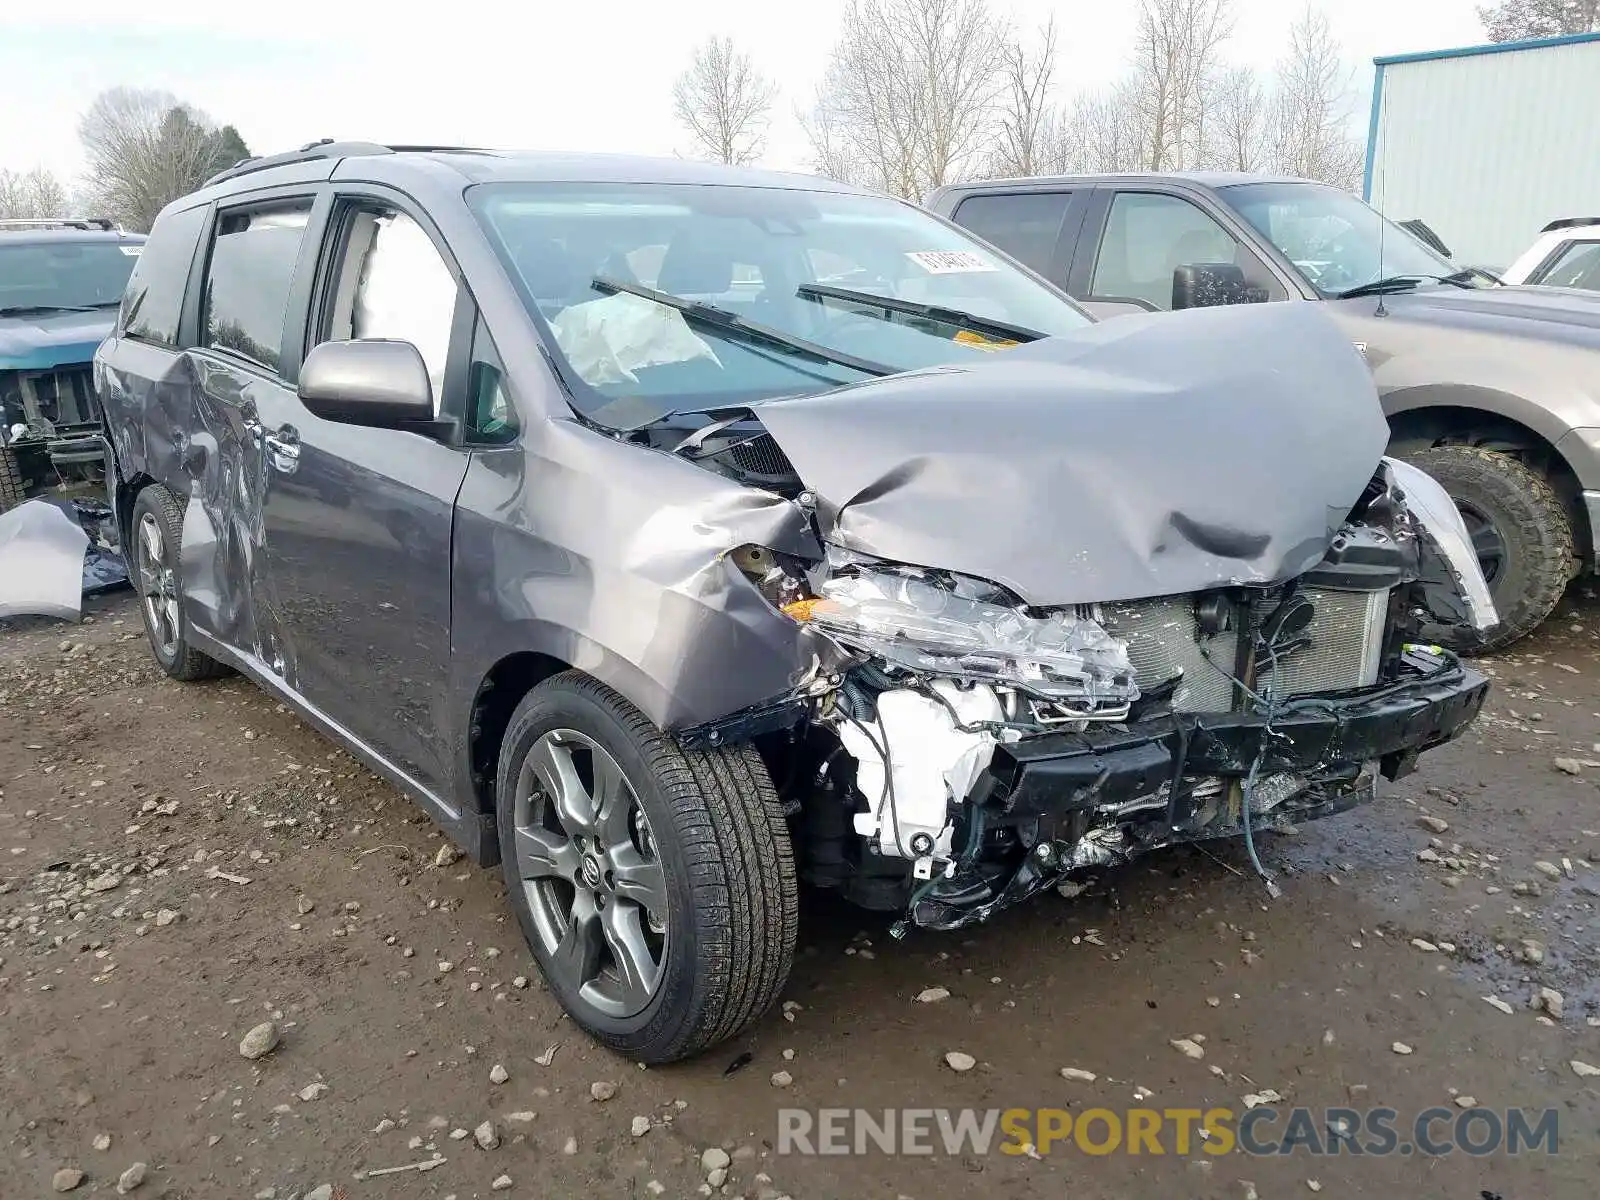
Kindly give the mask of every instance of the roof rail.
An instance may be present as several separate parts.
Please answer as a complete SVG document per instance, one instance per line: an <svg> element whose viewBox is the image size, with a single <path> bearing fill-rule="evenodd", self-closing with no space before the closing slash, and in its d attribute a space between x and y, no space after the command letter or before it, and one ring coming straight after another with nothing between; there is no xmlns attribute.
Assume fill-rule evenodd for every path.
<svg viewBox="0 0 1600 1200"><path fill-rule="evenodd" d="M1542 228L1541 233L1547 233L1562 229L1590 225L1600 225L1600 217L1571 217L1553 221Z"/></svg>
<svg viewBox="0 0 1600 1200"><path fill-rule="evenodd" d="M470 146L452 145L394 144L387 148L396 153L497 153L493 148Z"/></svg>
<svg viewBox="0 0 1600 1200"><path fill-rule="evenodd" d="M271 155L248 158L211 176L204 182L206 187L242 175L283 165L327 159L393 153L392 148L374 143L357 141L340 142L329 137L302 146L298 150Z"/></svg>
<svg viewBox="0 0 1600 1200"><path fill-rule="evenodd" d="M84 230L97 229L108 231L118 231L119 227L112 219L104 217L63 217L59 218L8 218L0 219L0 230L11 229L40 229L67 228Z"/></svg>

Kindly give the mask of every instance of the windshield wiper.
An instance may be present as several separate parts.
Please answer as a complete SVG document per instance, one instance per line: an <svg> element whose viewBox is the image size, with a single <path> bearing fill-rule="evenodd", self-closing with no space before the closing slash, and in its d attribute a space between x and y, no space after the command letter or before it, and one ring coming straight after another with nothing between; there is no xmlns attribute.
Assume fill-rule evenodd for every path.
<svg viewBox="0 0 1600 1200"><path fill-rule="evenodd" d="M796 290L797 296L821 302L829 299L866 305L905 315L917 316L992 336L1020 342L1036 341L1048 336L1038 331L951 308L905 300L873 293L818 284L802 284Z"/></svg>
<svg viewBox="0 0 1600 1200"><path fill-rule="evenodd" d="M1469 269L1445 275L1420 273L1400 276L1388 276L1335 293L1334 298L1345 299L1384 294L1392 294L1412 290L1425 281L1431 281L1471 290L1477 290L1470 281L1476 271Z"/></svg>
<svg viewBox="0 0 1600 1200"><path fill-rule="evenodd" d="M881 377L896 373L896 369L849 353L828 348L759 323L749 321L735 313L720 307L686 299L639 285L623 282L603 276L596 276L590 282L598 290L630 294L676 310L688 321L754 344L776 347L819 362L843 367L876 377Z"/></svg>
<svg viewBox="0 0 1600 1200"><path fill-rule="evenodd" d="M0 307L0 317L9 317L66 312L91 312L104 305L85 306L77 305L36 304Z"/></svg>

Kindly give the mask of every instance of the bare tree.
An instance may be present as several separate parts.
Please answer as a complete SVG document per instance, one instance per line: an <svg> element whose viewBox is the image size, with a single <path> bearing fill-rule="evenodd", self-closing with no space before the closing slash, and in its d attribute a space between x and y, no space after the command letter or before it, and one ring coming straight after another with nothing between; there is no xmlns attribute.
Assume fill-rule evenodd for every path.
<svg viewBox="0 0 1600 1200"><path fill-rule="evenodd" d="M27 219L42 219L67 216L67 195L64 187L54 174L41 166L26 172L18 172L0 169L0 218Z"/></svg>
<svg viewBox="0 0 1600 1200"><path fill-rule="evenodd" d="M841 34L818 96L817 108L805 123L817 163L849 164L860 182L904 198L919 199L932 188L970 174L988 148L1006 48L1004 32L983 0L850 0L845 9Z"/></svg>
<svg viewBox="0 0 1600 1200"><path fill-rule="evenodd" d="M997 134L999 145L989 158L988 172L997 176L1025 176L1039 174L1047 169L1045 162L1051 137L1060 138L1054 126L1060 117L1050 103L1056 52L1056 29L1053 15L1039 30L1037 40L1030 46L1015 36L1003 46L1001 74L1003 82Z"/></svg>
<svg viewBox="0 0 1600 1200"><path fill-rule="evenodd" d="M135 229L148 230L161 209L172 200L198 188L244 146L235 131L229 137L218 130L210 118L164 91L117 87L99 94L80 120L79 134L88 162L88 188L96 208Z"/></svg>
<svg viewBox="0 0 1600 1200"><path fill-rule="evenodd" d="M716 161L732 164L748 164L761 156L777 88L756 69L748 55L737 51L730 37L712 37L698 47L688 68L676 80L673 92L675 118L691 131L699 149Z"/></svg>
<svg viewBox="0 0 1600 1200"><path fill-rule="evenodd" d="M1279 66L1272 112L1274 164L1280 171L1350 189L1358 185L1362 171L1363 145L1350 134L1351 106L1350 75L1324 12L1308 6L1292 27L1289 53Z"/></svg>
<svg viewBox="0 0 1600 1200"><path fill-rule="evenodd" d="M855 156L853 146L848 144L839 126L837 117L823 90L819 88L812 108L808 112L797 108L794 114L809 138L812 155L811 168L821 176L842 182L860 184L865 183L870 173Z"/></svg>
<svg viewBox="0 0 1600 1200"><path fill-rule="evenodd" d="M1135 55L1135 97L1143 131L1146 166L1152 170L1171 170L1193 165L1203 157L1206 129L1205 96L1207 81L1216 69L1217 52L1231 32L1231 0L1141 0Z"/></svg>
<svg viewBox="0 0 1600 1200"><path fill-rule="evenodd" d="M1500 43L1518 40L1576 34L1600 29L1600 0L1502 0L1497 4L1478 8L1478 14L1491 41Z"/></svg>
<svg viewBox="0 0 1600 1200"><path fill-rule="evenodd" d="M1249 172L1262 170L1268 159L1267 130L1268 109L1267 98L1258 74L1250 67L1232 67L1221 72L1207 92L1208 132L1206 164L1217 169Z"/></svg>
<svg viewBox="0 0 1600 1200"><path fill-rule="evenodd" d="M1105 91L1077 96L1057 119L1048 154L1051 172L1115 173L1143 169L1146 164L1146 146L1136 94L1137 85L1130 77Z"/></svg>

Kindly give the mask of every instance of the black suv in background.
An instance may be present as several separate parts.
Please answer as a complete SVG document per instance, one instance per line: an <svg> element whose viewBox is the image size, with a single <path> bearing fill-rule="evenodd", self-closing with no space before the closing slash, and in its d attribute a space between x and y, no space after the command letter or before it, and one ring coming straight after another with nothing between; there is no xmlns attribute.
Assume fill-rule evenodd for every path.
<svg viewBox="0 0 1600 1200"><path fill-rule="evenodd" d="M1503 624L1489 646L1503 646L1530 632L1551 612L1574 573L1596 567L1600 520L1600 294L1500 286L1481 271L1464 270L1347 192L1303 180L1228 173L1197 173L1007 179L947 186L932 193L925 204L1028 265L1101 317L1229 304L1313 299L1364 353L1373 373L1391 431L1390 453L1411 461L1444 483L1467 523Z"/></svg>
<svg viewBox="0 0 1600 1200"><path fill-rule="evenodd" d="M114 314L145 238L118 230L106 219L8 220L0 220L0 513L19 504L30 494L61 479L98 478L103 466L100 412L92 389L92 360L95 349L112 328Z"/></svg>

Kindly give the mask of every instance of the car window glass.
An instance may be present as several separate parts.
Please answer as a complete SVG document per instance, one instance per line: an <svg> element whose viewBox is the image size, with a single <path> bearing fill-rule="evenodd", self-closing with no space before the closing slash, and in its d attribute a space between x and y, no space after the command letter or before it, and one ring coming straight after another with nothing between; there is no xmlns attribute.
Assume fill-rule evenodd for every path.
<svg viewBox="0 0 1600 1200"><path fill-rule="evenodd" d="M1568 287L1600 290L1600 242L1571 242L1566 245L1557 259L1535 282L1549 286Z"/></svg>
<svg viewBox="0 0 1600 1200"><path fill-rule="evenodd" d="M1413 277L1424 280L1455 273L1459 268L1411 232L1387 220L1356 196L1334 187L1300 180L1223 186L1218 197L1286 257L1309 284L1326 298L1388 276ZM1486 279L1472 285L1490 286Z"/></svg>
<svg viewBox="0 0 1600 1200"><path fill-rule="evenodd" d="M204 224L207 209L203 206L166 214L158 220L136 258L132 259L133 269L125 290L119 315L119 327L125 336L175 346L178 342L180 318L195 250Z"/></svg>
<svg viewBox="0 0 1600 1200"><path fill-rule="evenodd" d="M466 423L470 441L501 445L513 441L520 431L520 424L506 389L503 371L495 364L481 359L473 362L470 379L470 400Z"/></svg>
<svg viewBox="0 0 1600 1200"><path fill-rule="evenodd" d="M228 351L276 372L278 367L289 293L312 203L308 200L243 210L220 212L207 271L202 337L205 346Z"/></svg>
<svg viewBox="0 0 1600 1200"><path fill-rule="evenodd" d="M137 241L121 242L94 234L81 237L51 232L49 236L19 241L8 236L0 237L0 311L35 310L40 312L119 307L130 275L141 248Z"/></svg>
<svg viewBox="0 0 1600 1200"><path fill-rule="evenodd" d="M1091 293L1097 298L1133 298L1162 311L1172 307L1173 273L1178 267L1197 263L1238 263L1238 246L1232 236L1214 219L1197 206L1179 197L1152 193L1119 192L1113 200L1095 266Z"/></svg>
<svg viewBox="0 0 1600 1200"><path fill-rule="evenodd" d="M436 413L440 407L457 293L456 280L427 233L407 215L385 207L362 208L351 213L345 226L344 250L333 279L334 290L327 340L390 339L411 342L423 356L432 384Z"/></svg>
<svg viewBox="0 0 1600 1200"><path fill-rule="evenodd" d="M967 197L956 210L954 220L1042 274L1049 268L1070 199L1070 192L1033 192L1005 195L982 195Z"/></svg>
<svg viewBox="0 0 1600 1200"><path fill-rule="evenodd" d="M1011 338L967 327L955 313L1049 335L1083 327L1089 319L1065 298L953 225L896 199L820 189L622 183L493 183L471 187L467 195L581 410L603 422L630 426L687 405L731 404L821 390L856 381L877 369L900 370L978 359L1016 344ZM782 334L780 342L740 336L740 320ZM665 294L667 304L620 290L640 286ZM896 301L892 310L873 303L879 297Z"/></svg>

